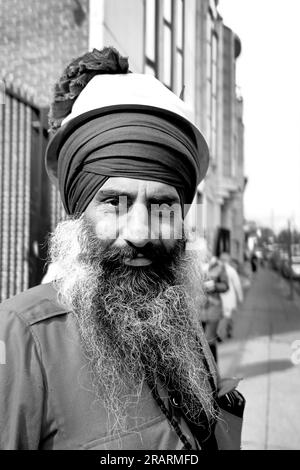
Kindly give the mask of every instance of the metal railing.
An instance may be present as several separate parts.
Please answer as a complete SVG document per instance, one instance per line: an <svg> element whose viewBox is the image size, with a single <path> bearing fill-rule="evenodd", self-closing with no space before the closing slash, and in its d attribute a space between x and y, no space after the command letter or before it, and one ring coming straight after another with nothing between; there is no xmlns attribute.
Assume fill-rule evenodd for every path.
<svg viewBox="0 0 300 470"><path fill-rule="evenodd" d="M46 243L47 234L53 229L61 215L61 205L58 193L51 185L46 174L44 163L44 153L48 141L47 122L47 109L38 107L26 93L11 86L5 86L0 105L0 302L40 282L43 276L47 250Z"/></svg>

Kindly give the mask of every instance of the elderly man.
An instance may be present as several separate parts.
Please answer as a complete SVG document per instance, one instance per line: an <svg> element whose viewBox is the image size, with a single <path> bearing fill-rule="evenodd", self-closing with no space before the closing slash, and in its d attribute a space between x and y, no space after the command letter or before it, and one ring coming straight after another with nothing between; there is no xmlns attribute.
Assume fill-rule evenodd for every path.
<svg viewBox="0 0 300 470"><path fill-rule="evenodd" d="M56 266L54 282L36 287L3 303L0 315L0 339L6 344L6 364L0 367L0 437L1 449L202 449L231 448L227 430L221 426L217 375L197 318L195 299L202 297L200 273L185 247L183 220L199 183L206 173L208 162L208 150L202 135L191 121L183 102L151 76L129 73L127 60L110 47L84 55L70 64L57 84L50 114L51 127L54 134L47 149L46 163L49 176L59 189L68 218L57 226L50 242L51 261Z"/></svg>

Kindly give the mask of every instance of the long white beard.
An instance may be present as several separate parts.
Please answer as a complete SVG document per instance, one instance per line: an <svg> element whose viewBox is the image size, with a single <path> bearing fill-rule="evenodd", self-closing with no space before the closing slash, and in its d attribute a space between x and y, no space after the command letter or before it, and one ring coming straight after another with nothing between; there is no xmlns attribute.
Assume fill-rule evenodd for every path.
<svg viewBox="0 0 300 470"><path fill-rule="evenodd" d="M167 388L169 383L184 396L189 418L199 424L201 410L200 403L209 419L215 416L214 402L209 381L209 372L203 363L203 351L207 346L199 320L199 310L204 299L201 271L196 262L195 253L183 253L179 243L171 262L158 273L153 268L142 269L119 265L110 266L110 262L116 260L116 251L106 248L96 236L82 215L80 218L63 222L58 225L51 239L50 248L51 261L57 264L60 268L55 284L60 300L72 310L77 320L84 350L88 358L96 394L103 402L112 420L111 433L126 430L126 408L128 403L139 399L143 383L149 379L146 371L151 370L153 375Z"/></svg>

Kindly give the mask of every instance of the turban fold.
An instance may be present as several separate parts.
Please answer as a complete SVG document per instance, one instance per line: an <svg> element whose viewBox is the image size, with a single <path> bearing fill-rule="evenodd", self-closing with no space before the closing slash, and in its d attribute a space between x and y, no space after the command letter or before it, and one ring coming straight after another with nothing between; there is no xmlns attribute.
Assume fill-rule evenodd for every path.
<svg viewBox="0 0 300 470"><path fill-rule="evenodd" d="M192 203L193 197L206 169L200 168L200 161L196 138L186 120L173 113L155 108L136 106L132 109L128 106L120 106L89 111L69 121L60 128L49 143L46 154L47 168L50 178L57 179L62 201L67 214L82 214L103 184L111 177L122 177L161 182L177 188L182 205Z"/></svg>

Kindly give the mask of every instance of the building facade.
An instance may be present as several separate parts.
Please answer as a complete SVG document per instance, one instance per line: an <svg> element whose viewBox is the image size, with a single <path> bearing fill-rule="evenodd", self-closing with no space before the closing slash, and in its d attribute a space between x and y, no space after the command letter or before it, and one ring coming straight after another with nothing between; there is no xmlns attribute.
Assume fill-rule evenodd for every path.
<svg viewBox="0 0 300 470"><path fill-rule="evenodd" d="M198 200L203 203L202 214L204 232L203 235L209 252L218 255L223 251L229 251L233 258L242 263L244 250L243 219L244 163L243 142L243 100L237 92L236 81L236 61L241 52L241 44L239 39L229 28L225 26L217 10L217 2L207 1L198 3L199 11L197 18L198 42L197 66L196 70L197 82L197 97L195 110L197 121L207 140L210 150L210 167L205 181L198 190Z"/></svg>
<svg viewBox="0 0 300 470"><path fill-rule="evenodd" d="M241 41L223 22L218 12L216 0L66 0L62 2L58 0L0 0L0 20L1 24L0 49L0 79L19 89L22 96L30 92L32 105L27 124L27 175L21 186L9 186L6 178L14 172L8 163L12 153L17 161L24 160L24 156L20 150L20 137L14 130L13 108L3 107L0 114L1 126L7 130L0 138L1 178L0 198L2 202L0 242L1 285L6 286L0 293L2 299L38 282L43 274L40 268L34 277L30 277L30 266L35 265L41 257L39 249L47 232L53 228L62 214L58 193L48 186L40 169L41 177L33 179L28 176L40 166L46 137L44 126L34 114L34 108L44 108L49 104L54 82L71 59L94 47L99 49L108 45L114 46L124 55L129 57L130 68L132 72L153 74L185 101L209 145L211 160L207 178L200 184L189 218L190 233L205 244L211 253L218 253L226 248L240 262L243 258L243 200L244 178L243 153L243 100L237 93L235 73L236 61L241 51ZM7 230L12 207L20 207L26 186L27 214L38 215L36 224L43 228L36 234L33 216L28 215L23 230L29 230L32 219L32 234L23 234L29 246L16 251L11 260L22 259L26 273L25 280L9 289L17 261L8 261L7 247L19 246L17 241L17 227L10 225L10 238L8 243ZM44 189L44 205L46 212L38 208L31 210L40 187ZM20 217L19 230L23 223ZM48 221L38 224L47 217Z"/></svg>

